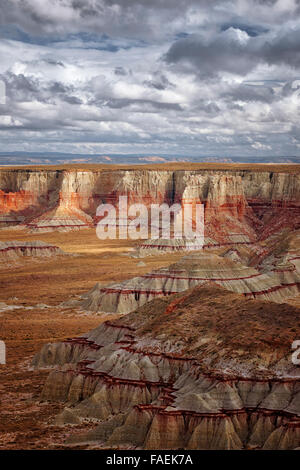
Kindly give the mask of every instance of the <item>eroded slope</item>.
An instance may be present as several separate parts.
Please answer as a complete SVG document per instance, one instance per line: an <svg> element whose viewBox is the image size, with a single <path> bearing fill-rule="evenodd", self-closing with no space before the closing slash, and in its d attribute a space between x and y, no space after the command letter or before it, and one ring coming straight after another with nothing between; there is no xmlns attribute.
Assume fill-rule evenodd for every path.
<svg viewBox="0 0 300 470"><path fill-rule="evenodd" d="M86 435L75 439L112 447L122 445L154 449L177 448L200 449L240 449L250 447L273 449L292 449L300 445L300 371L291 361L291 343L300 335L299 308L254 300L245 300L242 296L225 291L213 285L207 285L164 299L157 299L117 321L105 323L81 338L75 338L62 343L46 345L33 361L36 367L59 365L60 368L50 373L42 394L42 399L67 402L67 408L56 420L60 424L94 418L99 420L99 426Z"/></svg>

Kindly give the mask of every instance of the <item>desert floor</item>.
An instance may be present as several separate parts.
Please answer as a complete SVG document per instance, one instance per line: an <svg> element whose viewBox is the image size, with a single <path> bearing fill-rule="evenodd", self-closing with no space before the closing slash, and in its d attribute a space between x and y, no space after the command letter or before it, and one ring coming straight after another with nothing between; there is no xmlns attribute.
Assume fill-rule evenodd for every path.
<svg viewBox="0 0 300 470"><path fill-rule="evenodd" d="M61 428L52 424L54 417L64 405L39 402L39 396L48 371L34 371L31 367L32 357L44 343L58 341L84 333L108 319L95 314L87 314L74 309L67 309L60 306L61 302L76 297L92 288L97 281L104 284L123 280L170 264L183 256L178 254L149 257L143 260L146 266L138 267L139 260L125 255L136 245L133 241L99 241L94 229L77 232L33 234L15 230L0 230L0 241L19 240L40 240L60 247L68 255L42 259L28 257L19 261L17 265L4 263L0 266L0 302L16 307L9 310L0 309L0 339L5 341L7 350L7 365L0 365L0 449L56 449L65 448L63 443L68 433L81 432L84 426Z"/></svg>

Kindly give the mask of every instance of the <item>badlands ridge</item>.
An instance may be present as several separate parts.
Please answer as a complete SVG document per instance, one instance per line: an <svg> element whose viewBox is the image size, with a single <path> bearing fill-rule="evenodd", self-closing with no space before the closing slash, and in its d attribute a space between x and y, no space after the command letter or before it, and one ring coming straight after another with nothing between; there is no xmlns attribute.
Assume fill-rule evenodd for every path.
<svg viewBox="0 0 300 470"><path fill-rule="evenodd" d="M198 165L169 169L158 165L153 167L60 169L44 168L0 169L0 225L21 232L38 233L89 229L97 225L96 209L101 202L117 204L119 196L127 195L130 203L203 203L205 208L205 245L200 249L188 240L142 240L135 249L123 254L144 263L153 255L180 252L183 257L170 265L121 282L105 285L101 281L79 298L66 299L62 307L103 315L116 314L123 318L103 323L90 333L58 343L45 345L33 360L35 368L53 367L41 395L42 400L66 402L65 410L56 417L56 423L62 425L93 421L96 427L86 434L70 436L69 443L87 442L100 447L216 449L292 449L300 447L300 404L299 367L291 362L291 344L300 337L298 300L300 284L300 175L298 166L261 167Z"/></svg>
<svg viewBox="0 0 300 470"><path fill-rule="evenodd" d="M75 424L85 420L94 420L100 424L86 434L69 438L69 443L83 442L108 447L121 447L153 449L241 449L245 448L290 449L298 447L300 442L300 371L290 360L290 345L295 333L295 325L299 324L299 308L253 300L244 301L242 297L209 284L167 298L155 300L117 321L106 322L86 335L60 343L45 345L33 361L36 367L60 366L48 376L41 399L67 402L67 407L56 419L57 424Z"/></svg>

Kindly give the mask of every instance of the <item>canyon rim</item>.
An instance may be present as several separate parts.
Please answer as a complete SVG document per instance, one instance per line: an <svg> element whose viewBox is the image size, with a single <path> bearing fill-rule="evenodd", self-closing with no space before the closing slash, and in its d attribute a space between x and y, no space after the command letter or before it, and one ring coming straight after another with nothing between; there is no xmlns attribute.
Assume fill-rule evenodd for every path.
<svg viewBox="0 0 300 470"><path fill-rule="evenodd" d="M146 465L203 465L202 456L223 459L241 458L242 464L273 455L288 466L287 458L300 448L300 18L300 0L148 0L0 0L0 456L11 455L30 459L42 456L42 466L59 456L82 458L84 467L96 455L96 465L123 465L140 469Z"/></svg>

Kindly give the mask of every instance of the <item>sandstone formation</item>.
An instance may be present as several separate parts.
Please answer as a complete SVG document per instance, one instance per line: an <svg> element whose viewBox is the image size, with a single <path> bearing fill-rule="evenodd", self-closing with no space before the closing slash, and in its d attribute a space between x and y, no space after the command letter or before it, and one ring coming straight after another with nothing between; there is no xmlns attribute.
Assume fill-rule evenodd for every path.
<svg viewBox="0 0 300 470"><path fill-rule="evenodd" d="M152 203L180 204L202 202L205 206L205 235L220 243L248 243L260 239L264 239L286 227L293 229L299 227L300 178L298 172L285 171L229 170L206 169L188 170L175 170L139 169L66 170L0 169L0 225L19 223L29 224L31 228L49 225L60 228L71 229L79 225L90 225L92 217L97 224L96 209L101 203L117 204L119 196L128 195L128 203L143 203L148 206Z"/></svg>
<svg viewBox="0 0 300 470"><path fill-rule="evenodd" d="M210 282L200 287L169 297L158 298L119 320L104 323L84 336L70 339L62 343L45 345L34 359L35 367L55 367L48 377L40 399L66 402L66 410L57 417L56 424L77 423L91 418L100 424L84 435L71 436L69 442L87 442L111 448L123 446L148 449L294 449L300 446L300 370L291 361L291 344L299 335L299 309L288 305L255 300L245 301L243 296L229 292Z"/></svg>

